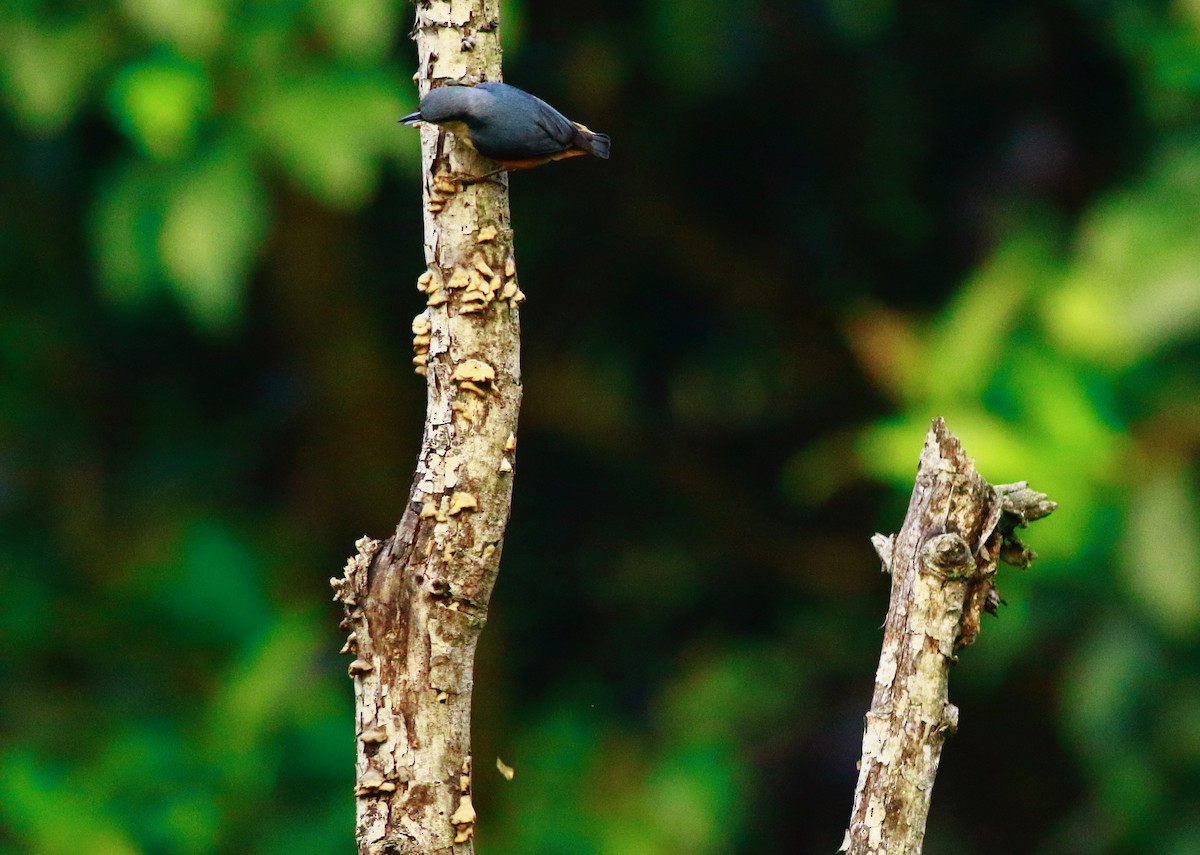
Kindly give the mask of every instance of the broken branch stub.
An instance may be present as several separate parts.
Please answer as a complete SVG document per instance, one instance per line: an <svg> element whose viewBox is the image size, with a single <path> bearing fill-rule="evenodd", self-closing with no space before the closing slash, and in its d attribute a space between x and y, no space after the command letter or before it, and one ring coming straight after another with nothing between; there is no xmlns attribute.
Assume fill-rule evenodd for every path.
<svg viewBox="0 0 1200 855"><path fill-rule="evenodd" d="M840 850L855 855L920 855L932 790L945 737L957 728L958 710L948 701L948 674L957 650L972 644L979 634L982 612L994 612L999 602L994 580L999 560L1026 568L1037 557L1018 540L1015 530L1054 511L1055 504L1022 483L993 487L981 477L941 418L935 419L927 435L907 515L898 535L876 535L871 539L893 583L871 708L866 717L859 776L850 825Z"/></svg>

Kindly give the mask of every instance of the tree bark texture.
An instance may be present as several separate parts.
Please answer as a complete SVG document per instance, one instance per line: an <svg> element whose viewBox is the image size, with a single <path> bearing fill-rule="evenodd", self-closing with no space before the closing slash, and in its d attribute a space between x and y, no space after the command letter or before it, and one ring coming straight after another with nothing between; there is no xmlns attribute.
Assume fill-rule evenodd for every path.
<svg viewBox="0 0 1200 855"><path fill-rule="evenodd" d="M872 538L886 571L892 573L891 595L871 709L867 716L852 817L841 850L856 855L917 855L921 852L932 790L945 737L957 727L958 711L948 700L949 667L956 661L955 651L973 643L979 633L982 612L994 612L1000 600L993 582L999 560L1027 568L1036 556L1021 544L1013 530L1052 512L1056 505L1022 483L993 487L982 478L940 418L935 420L926 438L907 515L899 534Z"/></svg>
<svg viewBox="0 0 1200 855"><path fill-rule="evenodd" d="M427 417L415 478L396 533L383 542L364 538L333 588L343 603L356 702L357 844L360 855L472 853L476 814L471 799L470 713L475 649L496 578L510 508L518 411L521 397L518 304L525 298L517 286L506 179L469 184L457 179L486 173L493 166L452 136L427 123L421 130L426 270L416 282L428 306L413 322L414 366L427 380ZM414 31L419 61L417 78L422 97L434 84L500 81L499 0L417 0Z"/></svg>

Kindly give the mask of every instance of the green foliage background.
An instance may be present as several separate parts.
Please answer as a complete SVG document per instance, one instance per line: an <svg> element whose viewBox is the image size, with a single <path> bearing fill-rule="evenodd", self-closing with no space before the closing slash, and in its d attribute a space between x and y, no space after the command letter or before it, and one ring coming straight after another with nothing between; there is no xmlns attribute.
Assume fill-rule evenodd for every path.
<svg viewBox="0 0 1200 855"><path fill-rule="evenodd" d="M867 536L899 526L927 421L943 414L993 483L1026 478L1062 505L1028 537L1042 557L1034 570L1001 579L1008 605L953 674L963 725L944 756L926 851L933 853L1200 853L1200 6L1193 0L963 0L613 0L600 4L515 0L505 6L506 76L615 139L613 160L563 163L511 178L525 306L526 395L514 517L480 666L476 711L481 851L495 855L644 855L833 851L847 819L887 591ZM353 843L351 692L326 582L360 535L385 536L401 514L422 423L423 385L409 372L408 320L422 306L413 281L422 268L416 135L394 124L414 103L409 7L389 0L5 0L0 22L0 853L348 853ZM488 770L495 755L517 768L511 784Z"/></svg>

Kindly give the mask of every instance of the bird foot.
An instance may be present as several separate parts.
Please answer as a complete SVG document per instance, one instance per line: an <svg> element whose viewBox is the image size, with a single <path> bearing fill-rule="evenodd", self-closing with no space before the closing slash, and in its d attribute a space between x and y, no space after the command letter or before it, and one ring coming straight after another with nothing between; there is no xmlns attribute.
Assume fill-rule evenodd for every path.
<svg viewBox="0 0 1200 855"><path fill-rule="evenodd" d="M501 168L484 174L479 176L462 176L454 178L464 186L468 186L484 182L493 183L502 187L506 185L499 178L509 170L506 168Z"/></svg>

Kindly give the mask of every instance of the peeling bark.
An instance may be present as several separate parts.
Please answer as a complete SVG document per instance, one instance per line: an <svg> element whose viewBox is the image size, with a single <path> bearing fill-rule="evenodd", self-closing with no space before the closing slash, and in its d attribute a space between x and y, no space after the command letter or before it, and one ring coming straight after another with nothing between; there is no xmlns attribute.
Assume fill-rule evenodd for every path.
<svg viewBox="0 0 1200 855"><path fill-rule="evenodd" d="M516 282L506 178L469 185L457 179L487 172L492 166L449 134L429 124L421 128L426 269L416 283L428 306L412 323L415 371L427 377L427 417L415 478L396 533L383 542L362 538L342 577L331 582L343 605L356 701L357 844L360 855L472 853L476 815L471 798L470 712L475 649L495 582L510 508L518 413L521 396L518 305L524 298ZM419 61L417 77L422 96L434 83L500 81L499 0L417 0L414 33Z"/></svg>
<svg viewBox="0 0 1200 855"><path fill-rule="evenodd" d="M1057 506L1022 483L993 487L980 476L940 417L934 421L926 439L907 516L898 535L876 535L872 540L893 583L871 708L866 718L859 777L850 825L840 851L861 855L920 855L931 796L944 739L957 728L958 710L948 700L949 667L956 661L955 651L975 642L983 611L994 612L999 602L994 582L998 560L1027 567L1036 556L1019 542L1013 530L1052 512Z"/></svg>

